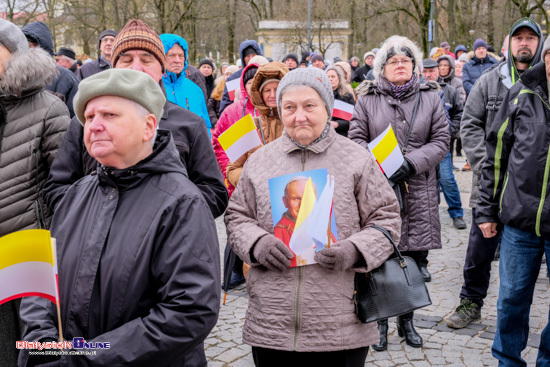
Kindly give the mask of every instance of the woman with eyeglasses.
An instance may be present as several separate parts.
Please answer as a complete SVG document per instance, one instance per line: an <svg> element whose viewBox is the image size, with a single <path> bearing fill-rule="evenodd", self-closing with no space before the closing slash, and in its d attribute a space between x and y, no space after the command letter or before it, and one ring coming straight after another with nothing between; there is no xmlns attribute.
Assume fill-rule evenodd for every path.
<svg viewBox="0 0 550 367"><path fill-rule="evenodd" d="M436 91L438 87L433 81L421 85L419 77L422 60L422 53L412 41L403 36L392 36L385 41L374 60L374 81L366 81L356 88L358 99L350 125L348 138L365 147L382 133L391 125L404 156L404 162L388 181L400 201L402 225L399 247L403 254L414 259L426 279L427 271L427 257L429 249L441 249L441 236L438 205L438 193L436 181L436 168L449 151L450 134L445 112L441 100ZM422 346L422 338L415 330L413 324L413 312L397 317L397 335L405 337L406 343L410 346L418 348ZM388 321L384 320L377 323L380 333L380 342L372 347L376 351L387 350Z"/></svg>

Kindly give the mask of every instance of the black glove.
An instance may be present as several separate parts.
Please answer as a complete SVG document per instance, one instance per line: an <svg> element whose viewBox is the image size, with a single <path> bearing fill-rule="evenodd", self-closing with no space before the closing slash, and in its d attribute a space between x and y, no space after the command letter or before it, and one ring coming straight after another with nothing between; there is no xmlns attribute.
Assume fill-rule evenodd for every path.
<svg viewBox="0 0 550 367"><path fill-rule="evenodd" d="M261 264L267 268L274 271L283 271L290 267L291 263L290 259L294 258L294 254L282 241L271 234L269 234L260 238L253 247L252 254L255 259Z"/></svg>
<svg viewBox="0 0 550 367"><path fill-rule="evenodd" d="M406 159L405 158L403 163L400 167L390 178L390 180L397 184L399 184L408 180L410 176L414 173L412 167Z"/></svg>

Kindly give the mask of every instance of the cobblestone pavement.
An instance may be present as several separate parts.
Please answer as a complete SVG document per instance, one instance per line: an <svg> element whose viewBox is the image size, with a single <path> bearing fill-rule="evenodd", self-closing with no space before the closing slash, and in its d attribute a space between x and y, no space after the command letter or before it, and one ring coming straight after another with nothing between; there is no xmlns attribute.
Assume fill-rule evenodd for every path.
<svg viewBox="0 0 550 367"><path fill-rule="evenodd" d="M462 270L471 222L471 210L467 209L471 187L471 172L457 171L456 177L461 193L465 219L468 224L468 230L458 230L453 227L452 222L446 211L444 198L440 208L443 249L429 252L429 267L433 280L428 285L433 305L415 312L415 327L424 340L424 347L419 349L410 347L397 334L395 322L390 320L388 351L376 352L371 349L367 361L367 365L384 366L496 366L498 362L492 357L491 349L496 323L496 303L498 295L498 262L493 262L491 283L480 320L464 329L454 330L447 327L444 320L459 304L459 295L463 281ZM228 293L226 303L221 309L218 323L205 342L206 355L209 361L209 366L216 367L226 366L243 367L254 366L250 346L242 344L242 328L248 300L246 289L244 285ZM534 366L536 359L542 329L548 319L550 292L549 280L546 276L546 264L543 264L537 282L530 318L530 333L527 347L523 355L529 366ZM226 236L223 218L218 218L217 223L222 259L226 240ZM465 162L463 158L455 157L456 167L462 167Z"/></svg>

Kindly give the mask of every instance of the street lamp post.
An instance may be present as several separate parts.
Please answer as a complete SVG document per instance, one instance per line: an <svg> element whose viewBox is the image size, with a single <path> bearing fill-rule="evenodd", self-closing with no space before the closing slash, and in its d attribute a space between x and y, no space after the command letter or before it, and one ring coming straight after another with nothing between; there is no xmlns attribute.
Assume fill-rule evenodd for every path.
<svg viewBox="0 0 550 367"><path fill-rule="evenodd" d="M311 54L312 50L311 52L311 0L308 0L308 55Z"/></svg>
<svg viewBox="0 0 550 367"><path fill-rule="evenodd" d="M475 31L475 30L471 29L470 31L469 29L469 33L471 38L471 45L473 49L474 40L474 36L473 38Z"/></svg>

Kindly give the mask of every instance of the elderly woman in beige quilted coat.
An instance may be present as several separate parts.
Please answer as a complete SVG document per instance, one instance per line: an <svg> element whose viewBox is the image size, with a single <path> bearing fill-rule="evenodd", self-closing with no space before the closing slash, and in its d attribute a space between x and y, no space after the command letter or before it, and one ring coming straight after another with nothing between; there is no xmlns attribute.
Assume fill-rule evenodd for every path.
<svg viewBox="0 0 550 367"><path fill-rule="evenodd" d="M333 107L333 92L327 76L322 70L309 68L293 70L282 79L277 90L278 111L285 127L282 137L256 151L247 161L241 174L239 184L231 199L225 218L229 242L236 254L252 266L247 281L249 300L243 333L244 342L251 345L256 366L297 365L364 366L369 345L379 342L379 336L375 323L362 324L355 313L353 298L355 272L369 272L381 265L393 251L391 245L381 232L368 227L374 225L385 227L398 242L401 222L396 197L373 158L360 146L337 134L329 122ZM274 236L268 180L282 175L321 168L325 168L335 177L334 210L339 241L317 253L315 258L318 264L289 268L294 255L285 244Z"/></svg>

